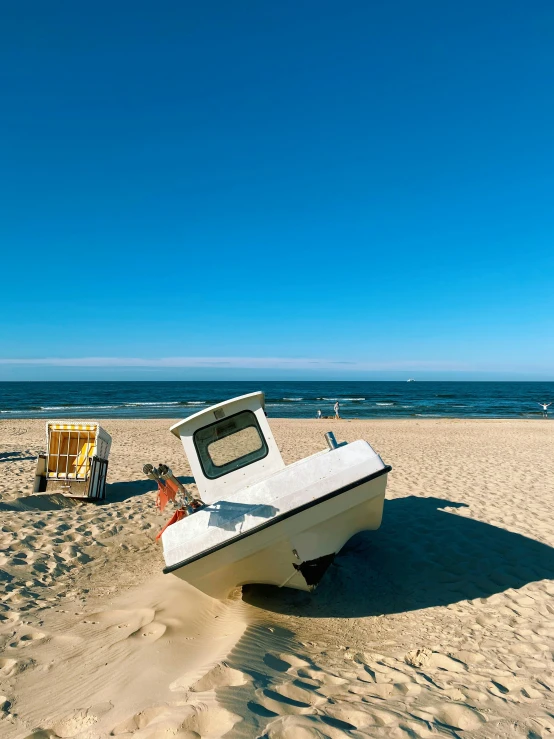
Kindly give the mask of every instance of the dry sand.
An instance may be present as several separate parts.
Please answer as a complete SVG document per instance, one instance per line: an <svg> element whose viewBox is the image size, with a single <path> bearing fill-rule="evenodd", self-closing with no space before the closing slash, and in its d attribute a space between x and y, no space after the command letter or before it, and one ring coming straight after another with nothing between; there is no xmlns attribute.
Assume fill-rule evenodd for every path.
<svg viewBox="0 0 554 739"><path fill-rule="evenodd" d="M308 737L546 737L554 735L554 453L554 424L543 421L295 421L270 420L286 463L323 448L323 432L332 429L339 440L368 439L392 467L382 528L377 532L356 536L337 559L315 594L253 586L226 603L211 600L172 576L162 576L163 557L153 537L166 517L155 512L153 484L142 477L142 464L165 462L186 479L190 473L179 442L167 431L171 421L104 421L113 438L107 504L60 505L29 497L36 453L43 448L44 422L19 420L0 422L0 735L6 739L72 737L91 739L113 735L138 739L245 737L304 739Z"/></svg>

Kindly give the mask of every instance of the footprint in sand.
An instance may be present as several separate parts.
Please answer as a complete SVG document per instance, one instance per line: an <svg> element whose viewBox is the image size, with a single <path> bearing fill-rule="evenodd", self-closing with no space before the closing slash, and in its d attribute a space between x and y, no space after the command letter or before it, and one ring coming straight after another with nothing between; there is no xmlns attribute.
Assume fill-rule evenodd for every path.
<svg viewBox="0 0 554 739"><path fill-rule="evenodd" d="M108 610L89 614L80 621L80 626L85 628L94 627L102 627L112 630L120 630L121 634L120 639L129 639L145 644L155 642L166 633L167 625L154 620L157 612L153 609L145 608L131 611L120 609Z"/></svg>
<svg viewBox="0 0 554 739"><path fill-rule="evenodd" d="M11 558L11 563L16 566L21 566L27 564L27 560L29 559L29 553L21 551L13 555L12 560Z"/></svg>
<svg viewBox="0 0 554 739"><path fill-rule="evenodd" d="M314 713L315 709L313 705L305 700L299 700L288 697L270 688L261 688L255 691L256 702L252 701L252 705L257 705L274 715L293 714L305 714ZM261 715L263 712L256 711Z"/></svg>
<svg viewBox="0 0 554 739"><path fill-rule="evenodd" d="M360 685L356 685L349 687L349 692L367 697L374 697L382 699L414 697L420 694L422 689L417 683L398 683L366 684Z"/></svg>
<svg viewBox="0 0 554 739"><path fill-rule="evenodd" d="M296 674L301 678L307 678L315 681L320 685L337 685L339 686L344 684L348 681L345 678L328 673L323 671L318 668L299 668Z"/></svg>
<svg viewBox="0 0 554 739"><path fill-rule="evenodd" d="M244 685L251 681L251 677L245 673L230 667L225 662L219 663L194 683L190 682L190 675L186 673L172 682L169 687L171 691L189 690L196 693L210 691L223 687L231 687Z"/></svg>
<svg viewBox="0 0 554 739"><path fill-rule="evenodd" d="M437 652L434 652L426 648L410 651L405 655L404 660L407 664L418 669L424 668L427 669L435 669L457 673L462 673L466 671L466 664L463 660L459 660ZM468 655L466 659L471 656L467 651L464 655ZM472 661L477 662L477 657Z"/></svg>
<svg viewBox="0 0 554 739"><path fill-rule="evenodd" d="M37 630L31 630L18 637L18 639L8 645L13 648L18 648L27 646L37 641L44 639L47 635Z"/></svg>
<svg viewBox="0 0 554 739"><path fill-rule="evenodd" d="M344 730L331 725L333 722L325 717L313 716L282 716L270 722L267 726L262 739L344 739L345 735Z"/></svg>
<svg viewBox="0 0 554 739"><path fill-rule="evenodd" d="M291 665L274 654L268 653L263 658L263 662L272 670L279 672L286 672L290 669Z"/></svg>
<svg viewBox="0 0 554 739"><path fill-rule="evenodd" d="M280 684L272 686L272 693L275 693L283 699L287 701L292 701L297 704L311 706L319 706L327 702L327 697L319 693L317 689L299 680Z"/></svg>
<svg viewBox="0 0 554 739"><path fill-rule="evenodd" d="M0 695L0 719L8 718L9 714L9 710L11 706L11 701L4 695Z"/></svg>
<svg viewBox="0 0 554 739"><path fill-rule="evenodd" d="M141 627L129 635L128 639L138 639L144 642L154 642L163 636L166 631L167 627L166 625L159 622L154 621L143 627Z"/></svg>
<svg viewBox="0 0 554 739"><path fill-rule="evenodd" d="M293 668L301 668L314 666L312 662L295 654L286 653L282 653L278 656L281 660L287 663Z"/></svg>
<svg viewBox="0 0 554 739"><path fill-rule="evenodd" d="M250 676L223 663L219 663L212 669L190 687L191 692L203 692L213 690L222 687L240 686L246 684L251 681Z"/></svg>
<svg viewBox="0 0 554 739"><path fill-rule="evenodd" d="M8 678L13 676L22 671L23 667L22 663L18 660L9 658L2 658L0 661L0 678Z"/></svg>
<svg viewBox="0 0 554 739"><path fill-rule="evenodd" d="M332 704L326 707L325 712L326 718L332 726L348 731L360 729L371 726L384 726L391 721L382 720L378 721L373 714L360 708L360 704L350 705L341 703L339 704Z"/></svg>
<svg viewBox="0 0 554 739"><path fill-rule="evenodd" d="M98 717L87 709L81 709L74 712L68 716L57 722L51 727L56 736L62 739L68 739L81 734L98 722Z"/></svg>
<svg viewBox="0 0 554 739"><path fill-rule="evenodd" d="M0 613L0 628L12 626L14 624L18 621L20 617L20 613L16 611L10 611L8 610L3 613Z"/></svg>
<svg viewBox="0 0 554 739"><path fill-rule="evenodd" d="M280 672L286 672L294 668L308 668L313 666L311 662L296 655L287 653L278 654L272 653L266 653L263 659L264 663L273 670Z"/></svg>
<svg viewBox="0 0 554 739"><path fill-rule="evenodd" d="M492 681L488 689L490 693L496 697L501 699L506 702L512 702L516 703L523 702L532 702L543 698L543 694L539 691L527 683L524 683L519 680L507 678L498 678Z"/></svg>
<svg viewBox="0 0 554 739"><path fill-rule="evenodd" d="M128 610L118 609L102 611L89 614L81 622L81 624L100 624L108 627L129 628L133 634L143 627L147 626L154 621L156 614L155 609L143 608L145 609Z"/></svg>
<svg viewBox="0 0 554 739"><path fill-rule="evenodd" d="M127 734L136 732L137 730L145 728L154 721L168 712L168 707L164 705L165 706L156 706L148 708L121 722L112 729L112 735Z"/></svg>
<svg viewBox="0 0 554 739"><path fill-rule="evenodd" d="M209 707L203 704L193 705L194 714L185 719L180 726L181 730L196 732L200 737L223 736L230 732L240 718L220 706L213 706Z"/></svg>
<svg viewBox="0 0 554 739"><path fill-rule="evenodd" d="M467 666L479 663L485 661L485 657L481 654L477 652L473 652L465 650L458 650L460 651L451 652L449 656Z"/></svg>
<svg viewBox="0 0 554 739"><path fill-rule="evenodd" d="M202 737L218 737L227 734L240 718L218 706L208 706L201 703L196 705L173 705L154 706L147 708L115 726L110 733L115 736L122 735L140 737L146 739L166 739L173 736L179 739L196 739Z"/></svg>
<svg viewBox="0 0 554 739"><path fill-rule="evenodd" d="M476 710L466 705L454 703L445 703L429 710L429 714L425 717L419 712L414 712L414 716L420 713L420 717L430 721L441 726L464 731L473 731L479 729L486 721L483 715Z"/></svg>

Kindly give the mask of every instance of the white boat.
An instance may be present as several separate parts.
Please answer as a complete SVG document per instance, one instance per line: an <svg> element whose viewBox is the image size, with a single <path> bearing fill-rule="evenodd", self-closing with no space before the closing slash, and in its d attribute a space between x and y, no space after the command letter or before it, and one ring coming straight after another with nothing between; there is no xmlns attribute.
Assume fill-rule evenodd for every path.
<svg viewBox="0 0 554 739"><path fill-rule="evenodd" d="M181 439L204 506L167 527L161 535L166 566L164 572L174 574L211 596L225 599L234 588L249 583L264 583L310 591L315 587L344 544L359 531L377 529L381 524L387 475L390 469L365 440L337 445L332 434L327 434L330 448L287 466L283 461L265 414L263 392L256 392L236 398L201 411L172 426L170 431Z"/></svg>

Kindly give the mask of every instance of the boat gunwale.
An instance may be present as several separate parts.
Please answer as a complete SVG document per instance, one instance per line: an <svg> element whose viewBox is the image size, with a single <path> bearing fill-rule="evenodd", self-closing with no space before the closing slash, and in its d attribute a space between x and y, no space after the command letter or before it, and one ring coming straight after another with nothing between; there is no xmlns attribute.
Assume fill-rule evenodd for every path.
<svg viewBox="0 0 554 739"><path fill-rule="evenodd" d="M382 469L378 470L370 475L360 479L341 488L286 512L223 542L221 542L193 556L174 564L165 566L162 574L169 574L185 566L201 559L232 544L237 542L285 520L290 517L329 500L375 479L392 471L391 465L385 465Z"/></svg>

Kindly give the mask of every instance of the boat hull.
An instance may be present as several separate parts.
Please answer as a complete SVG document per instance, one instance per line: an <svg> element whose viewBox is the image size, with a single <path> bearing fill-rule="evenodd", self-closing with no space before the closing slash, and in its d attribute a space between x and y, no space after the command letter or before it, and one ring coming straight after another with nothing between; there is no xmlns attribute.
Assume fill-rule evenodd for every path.
<svg viewBox="0 0 554 739"><path fill-rule="evenodd" d="M385 468L378 473L335 491L300 508L278 517L225 543L201 553L185 562L166 567L164 572L170 572L212 597L225 599L235 587L253 583L260 583L311 591L318 583L335 556L352 536L361 531L379 529L382 517L387 475L390 468Z"/></svg>

